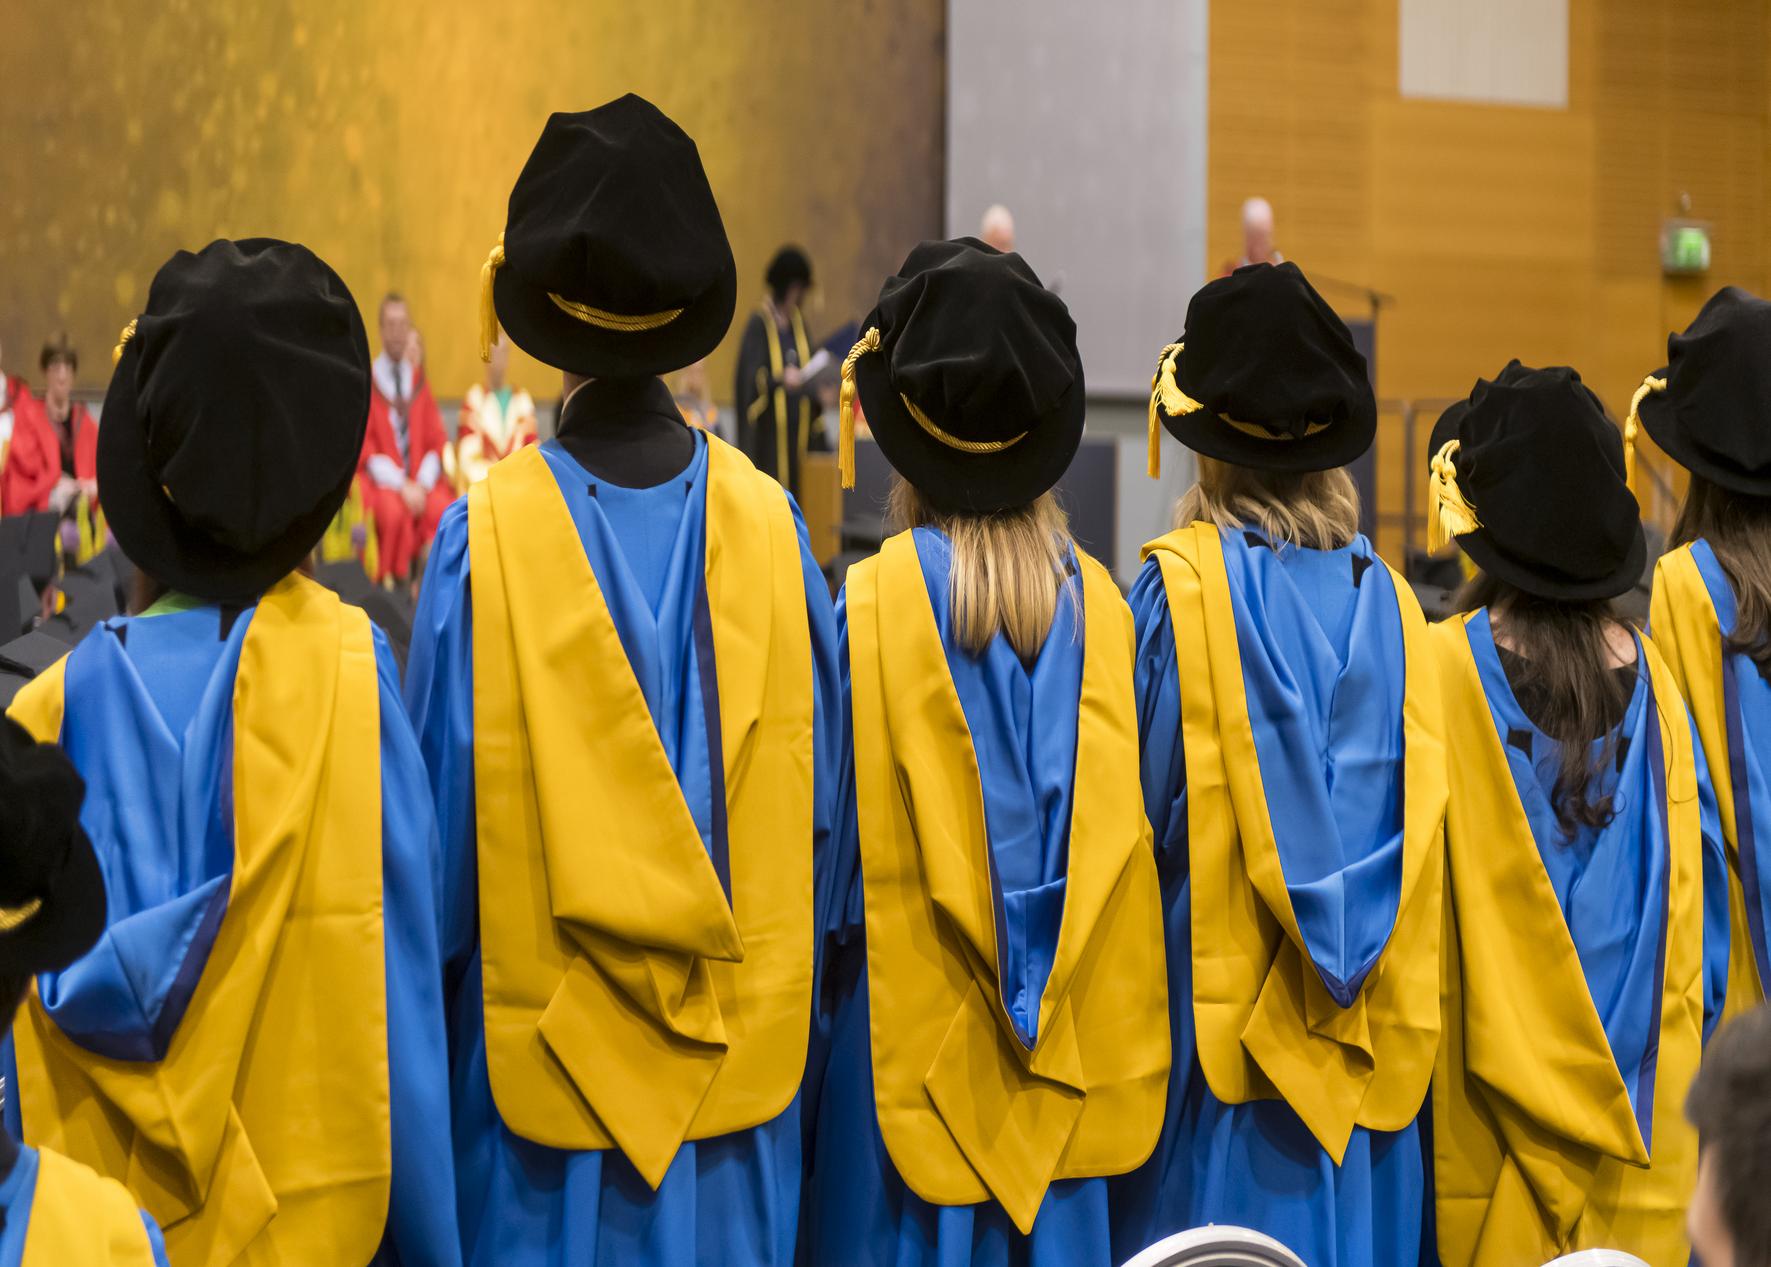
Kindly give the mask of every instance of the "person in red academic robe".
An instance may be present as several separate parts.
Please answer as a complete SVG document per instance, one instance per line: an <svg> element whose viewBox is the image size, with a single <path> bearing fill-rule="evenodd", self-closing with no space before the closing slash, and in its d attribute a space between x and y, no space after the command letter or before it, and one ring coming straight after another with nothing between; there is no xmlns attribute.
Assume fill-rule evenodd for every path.
<svg viewBox="0 0 1771 1267"><path fill-rule="evenodd" d="M49 509L50 496L60 476L55 437L40 402L35 399L23 377L0 373L0 516L18 515Z"/></svg>
<svg viewBox="0 0 1771 1267"><path fill-rule="evenodd" d="M57 478L49 493L49 507L63 513L82 501L96 512L98 501L96 465L98 424L84 404L71 398L78 365L78 353L63 332L46 341L39 358L45 384L41 407L60 457Z"/></svg>
<svg viewBox="0 0 1771 1267"><path fill-rule="evenodd" d="M442 514L454 497L453 489L444 477L443 454L447 438L441 415L423 372L418 340L404 298L390 293L382 302L379 321L383 350L373 361L369 417L359 475L364 502L375 523L378 546L377 582L414 579L415 567L429 547Z"/></svg>

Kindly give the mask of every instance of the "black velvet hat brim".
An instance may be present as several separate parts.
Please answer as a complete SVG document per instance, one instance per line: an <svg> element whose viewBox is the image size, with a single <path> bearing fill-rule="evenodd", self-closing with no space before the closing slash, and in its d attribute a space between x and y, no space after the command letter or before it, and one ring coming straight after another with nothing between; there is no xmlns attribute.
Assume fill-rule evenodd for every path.
<svg viewBox="0 0 1771 1267"><path fill-rule="evenodd" d="M1647 563L1645 535L1638 521L1631 546L1624 561L1608 575L1597 579L1576 579L1556 570L1548 560L1527 560L1501 551L1485 527L1454 538L1461 549L1482 572L1537 597L1553 600L1579 602L1613 598L1630 591L1641 579ZM1434 426L1427 453L1437 453L1444 444L1455 437L1462 418L1470 406L1466 400L1449 407ZM1482 512L1479 504L1474 508L1479 519ZM1436 513L1429 504L1427 514Z"/></svg>
<svg viewBox="0 0 1771 1267"><path fill-rule="evenodd" d="M1721 464L1695 444L1680 420L1669 392L1655 392L1645 396L1637 411L1641 425L1659 448L1685 469L1729 491L1751 496L1771 496L1771 474L1755 476ZM1670 367L1663 367L1652 375L1664 381L1668 379Z"/></svg>
<svg viewBox="0 0 1771 1267"><path fill-rule="evenodd" d="M493 285L494 306L502 327L516 345L547 365L588 378L655 377L687 366L709 355L725 337L736 311L737 279L735 264L729 260L715 284L671 321L653 330L629 332L606 330L582 321L559 308L545 289L527 282L508 264L497 271Z"/></svg>
<svg viewBox="0 0 1771 1267"><path fill-rule="evenodd" d="M1376 404L1362 402L1356 414L1313 435L1293 439L1281 436L1270 439L1248 434L1205 407L1176 418L1159 409L1159 417L1168 432L1189 449L1204 456L1243 467L1289 473L1304 473L1344 467L1362 456L1374 443L1376 428ZM1184 350L1177 357L1177 370L1185 355Z"/></svg>
<svg viewBox="0 0 1771 1267"><path fill-rule="evenodd" d="M296 568L314 548L348 496L357 469L354 463L343 474L340 483L266 549L249 554L236 551L186 523L154 475L144 430L137 416L135 360L139 355L137 342L126 345L106 394L99 431L97 465L100 501L110 531L131 563L163 585L201 599L220 602L251 602ZM356 448L360 450L369 408L368 376L356 422Z"/></svg>
<svg viewBox="0 0 1771 1267"><path fill-rule="evenodd" d="M877 352L861 356L855 363L856 389L874 439L893 468L938 509L949 512L984 514L1027 505L1052 488L1065 474L1081 442L1086 414L1086 394L1081 370L1049 416L1035 421L1021 440L1006 449L990 453L970 453L954 448L929 434L909 412L891 381L885 355ZM876 313L864 324L878 324Z"/></svg>
<svg viewBox="0 0 1771 1267"><path fill-rule="evenodd" d="M84 955L104 932L107 920L107 903L102 873L92 846L84 833L76 829L77 837L69 841L61 866L48 883L47 895L34 915L12 931L0 936L0 968L10 975L30 975L63 969Z"/></svg>

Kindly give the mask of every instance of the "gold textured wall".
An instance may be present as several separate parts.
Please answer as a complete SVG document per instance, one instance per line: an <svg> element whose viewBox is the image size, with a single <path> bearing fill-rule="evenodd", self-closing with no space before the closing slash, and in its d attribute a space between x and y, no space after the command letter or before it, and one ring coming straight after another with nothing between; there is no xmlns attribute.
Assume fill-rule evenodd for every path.
<svg viewBox="0 0 1771 1267"><path fill-rule="evenodd" d="M815 337L858 315L912 243L940 232L944 69L944 0L668 0L398 4L375 0L14 0L0 8L0 331L5 367L38 383L37 352L46 333L65 326L82 349L82 387L102 387L118 329L143 306L152 272L174 250L225 236L273 235L307 243L340 272L371 321L379 295L393 287L409 295L437 393L456 397L477 375L475 303L479 266L503 225L507 193L549 111L584 109L632 89L652 99L696 137L734 245L740 277L739 321L759 299L767 256L784 240L803 242L814 259L822 293L811 316ZM544 396L558 393L558 374L517 356L512 375ZM728 395L737 326L709 367L716 394Z"/></svg>
<svg viewBox="0 0 1771 1267"><path fill-rule="evenodd" d="M1460 396L1514 356L1535 364L1572 363L1620 418L1643 374L1663 364L1667 331L1685 325L1712 289L1734 282L1764 294L1771 277L1771 192L1766 189L1771 15L1768 0L1712 0L1690 5L1658 0L1570 0L1569 107L1559 110L1406 99L1398 94L1398 0L1212 0L1208 241L1212 263L1240 254L1240 201L1262 193L1276 206L1281 249L1307 269L1368 283L1397 297L1384 317L1377 350L1380 398ZM1659 269L1656 234L1682 191L1691 194L1695 214L1714 221L1714 269L1704 280L1664 280ZM1396 411L1379 420L1379 510L1400 512L1405 465L1412 462L1424 488L1425 455L1404 445ZM1666 498L1649 498L1650 517L1669 519ZM1351 314L1359 303L1338 292L1327 297ZM1380 542L1388 550L1400 545L1399 529Z"/></svg>

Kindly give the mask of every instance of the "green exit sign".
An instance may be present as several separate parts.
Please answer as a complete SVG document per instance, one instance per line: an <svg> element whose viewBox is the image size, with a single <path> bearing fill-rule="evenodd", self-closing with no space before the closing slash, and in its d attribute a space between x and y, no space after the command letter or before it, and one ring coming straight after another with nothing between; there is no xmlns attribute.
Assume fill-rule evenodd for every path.
<svg viewBox="0 0 1771 1267"><path fill-rule="evenodd" d="M1712 252L1710 227L1707 222L1683 219L1671 219L1664 223L1660 237L1660 250L1663 273L1670 275L1700 275L1708 272L1711 264Z"/></svg>

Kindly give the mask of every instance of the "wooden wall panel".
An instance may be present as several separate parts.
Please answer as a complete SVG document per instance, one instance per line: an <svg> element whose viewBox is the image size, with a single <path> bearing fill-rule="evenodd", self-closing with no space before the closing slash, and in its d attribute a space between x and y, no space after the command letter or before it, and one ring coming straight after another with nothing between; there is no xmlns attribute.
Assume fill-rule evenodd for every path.
<svg viewBox="0 0 1771 1267"><path fill-rule="evenodd" d="M1571 0L1569 108L1553 110L1403 99L1398 95L1398 0L1217 0L1212 9L1210 240L1213 264L1240 253L1239 208L1244 197L1262 193L1276 205L1281 248L1307 270L1364 281L1397 296L1379 335L1379 393L1386 398L1457 397L1514 355L1533 363L1572 363L1619 416L1642 375L1663 363L1666 332L1687 322L1711 291L1731 281L1764 292L1771 273L1771 198L1766 146L1771 142L1771 0L1711 0L1701 5L1670 5L1661 0ZM1683 190L1715 228L1713 273L1698 281L1666 281L1658 271L1657 232ZM1380 420L1379 509L1399 510L1405 462L1417 462L1417 489L1424 487L1425 453L1405 454L1398 414ZM1361 309L1357 298L1323 289L1350 316ZM1647 507L1658 518L1671 516L1664 497Z"/></svg>

